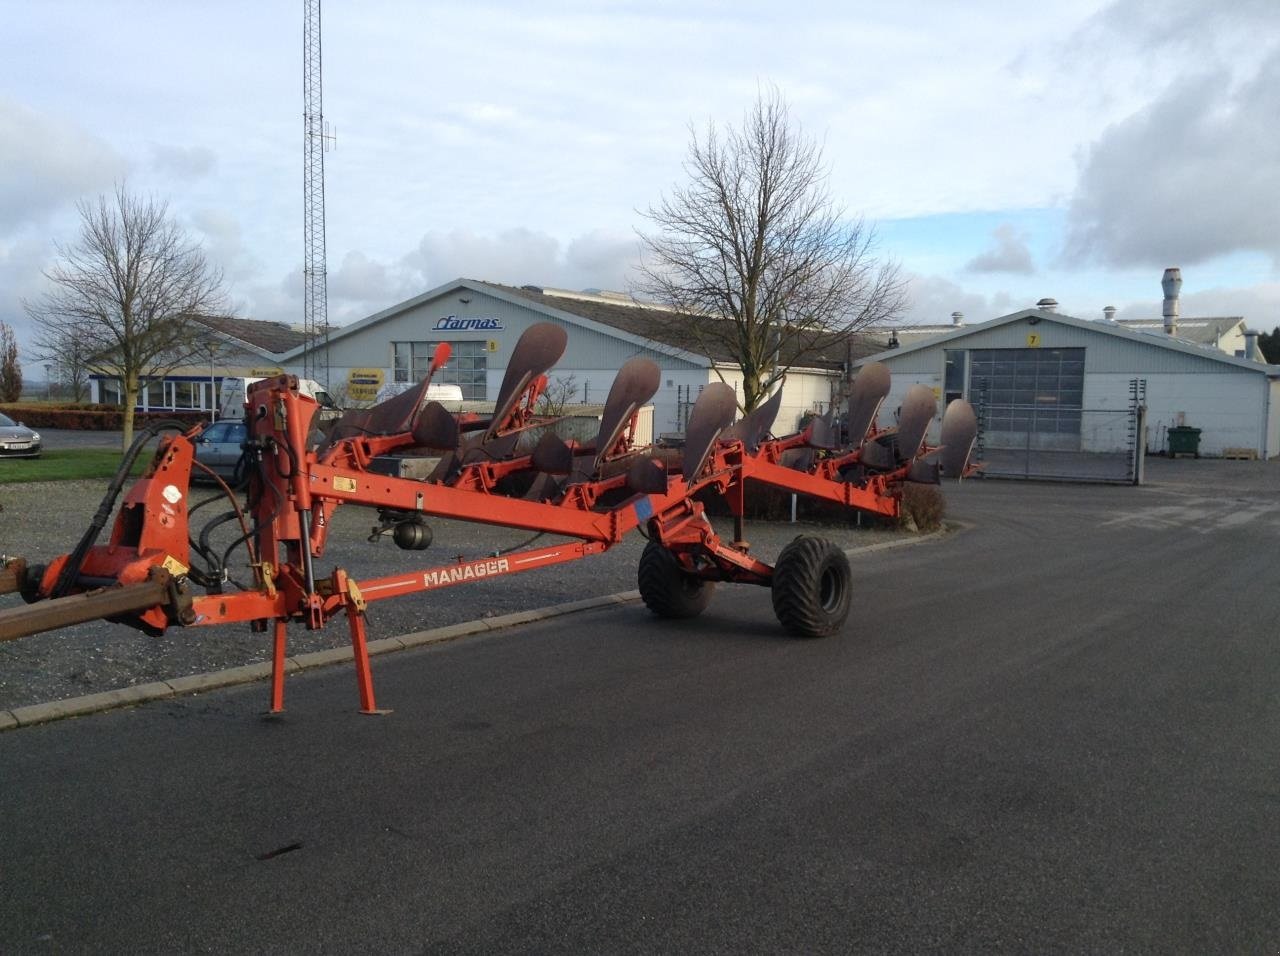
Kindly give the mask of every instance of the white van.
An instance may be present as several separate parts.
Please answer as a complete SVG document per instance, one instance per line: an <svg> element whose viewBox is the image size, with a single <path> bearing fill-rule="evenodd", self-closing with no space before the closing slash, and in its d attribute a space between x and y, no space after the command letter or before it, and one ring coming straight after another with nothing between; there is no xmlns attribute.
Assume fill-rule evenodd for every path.
<svg viewBox="0 0 1280 956"><path fill-rule="evenodd" d="M244 419L248 391L252 385L263 380L263 377L223 377L219 397L219 419ZM323 386L314 380L298 378L300 393L315 399L320 407L318 418L322 423L340 417L341 412Z"/></svg>
<svg viewBox="0 0 1280 956"><path fill-rule="evenodd" d="M460 386L455 384L431 383L428 387L426 400L440 402L448 411L455 412L460 411L460 405L463 400L463 393ZM384 384L379 390L375 399L376 405L418 386L418 382L397 382Z"/></svg>

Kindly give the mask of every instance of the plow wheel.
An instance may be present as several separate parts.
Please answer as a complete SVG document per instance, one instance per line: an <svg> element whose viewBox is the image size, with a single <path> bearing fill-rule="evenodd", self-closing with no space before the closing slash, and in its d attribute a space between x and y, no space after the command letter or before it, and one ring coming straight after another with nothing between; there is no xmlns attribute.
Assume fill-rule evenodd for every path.
<svg viewBox="0 0 1280 956"><path fill-rule="evenodd" d="M851 570L844 551L826 539L801 535L784 548L775 565L771 587L772 603L778 620L790 633L805 637L827 637L837 632L847 618L851 605Z"/></svg>
<svg viewBox="0 0 1280 956"><path fill-rule="evenodd" d="M638 565L638 587L643 601L654 614L664 618L684 619L696 617L706 608L714 590L714 582L701 579L684 571L675 555L655 540L650 540L645 547Z"/></svg>

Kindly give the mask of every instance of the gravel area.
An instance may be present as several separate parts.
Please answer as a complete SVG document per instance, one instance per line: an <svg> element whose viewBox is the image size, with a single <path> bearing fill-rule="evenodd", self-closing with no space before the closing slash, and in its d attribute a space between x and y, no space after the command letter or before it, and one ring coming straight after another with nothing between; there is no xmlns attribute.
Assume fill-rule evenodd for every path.
<svg viewBox="0 0 1280 956"><path fill-rule="evenodd" d="M99 621L0 644L0 710L263 661L269 658L269 635L252 633L247 625L173 628L157 639L122 625ZM559 566L372 604L367 613L370 639L394 636L434 627L635 589L635 570L645 539L635 533L607 553ZM433 519L434 544L425 552L401 552L387 537L372 545L367 539L377 515L372 510L347 506L335 515L325 555L317 561L317 575L327 575L333 567L344 567L356 580L441 565L458 558L476 558L529 541L530 533L508 528ZM105 482L82 481L0 485L0 554L25 557L29 563L45 562L70 550L86 528L105 490ZM900 537L902 532L824 525L748 522L747 531L756 555L771 561L792 538L801 533L821 533L848 548ZM289 652L300 653L344 645L350 640L344 623L336 619L323 631L309 632L298 625L290 629ZM213 538L228 544L235 536L227 524ZM18 595L2 595L0 608L22 603ZM224 510L212 504L195 515L210 517ZM233 575L246 569L244 559L232 559ZM731 522L717 522L718 531L730 537ZM544 536L533 547L555 544L556 537ZM198 488L195 500L215 494L215 490ZM99 541L106 542L112 526L109 522Z"/></svg>

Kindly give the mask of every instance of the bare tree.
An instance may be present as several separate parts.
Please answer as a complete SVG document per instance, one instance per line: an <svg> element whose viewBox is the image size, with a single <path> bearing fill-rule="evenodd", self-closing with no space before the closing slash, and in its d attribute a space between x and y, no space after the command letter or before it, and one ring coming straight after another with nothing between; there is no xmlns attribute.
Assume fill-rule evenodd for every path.
<svg viewBox="0 0 1280 956"><path fill-rule="evenodd" d="M636 291L670 306L678 314L662 332L665 340L740 366L744 377L744 411L754 409L791 367L824 357L843 361L850 334L898 315L905 305L905 285L896 264L876 258L874 230L833 203L827 189L827 170L820 145L805 136L778 90L762 91L740 125L723 133L711 122L701 136L691 126L691 143L685 165L688 181L644 214L655 230L641 235L644 256Z"/></svg>
<svg viewBox="0 0 1280 956"><path fill-rule="evenodd" d="M550 382L539 398L537 408L537 413L544 416L557 417L564 415L567 407L578 390L576 375L570 374L566 376L557 376Z"/></svg>
<svg viewBox="0 0 1280 956"><path fill-rule="evenodd" d="M208 263L202 251L169 216L167 202L132 195L120 184L112 195L78 203L82 229L76 244L56 247L61 261L44 273L52 288L36 301L24 303L30 316L43 327L42 350L57 342L93 343L83 358L86 369L118 379L123 403L124 446L131 443L135 408L141 388L148 378L161 376L200 353L200 337L193 329L194 320L223 310L222 273Z"/></svg>
<svg viewBox="0 0 1280 956"><path fill-rule="evenodd" d="M7 402L15 402L20 399L23 382L22 370L18 358L18 349L13 329L6 323L0 321L0 400Z"/></svg>

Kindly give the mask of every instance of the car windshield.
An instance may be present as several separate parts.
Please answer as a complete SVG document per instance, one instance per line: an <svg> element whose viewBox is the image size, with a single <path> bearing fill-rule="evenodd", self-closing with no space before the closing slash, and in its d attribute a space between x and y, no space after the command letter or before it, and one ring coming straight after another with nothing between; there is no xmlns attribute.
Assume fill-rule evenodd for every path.
<svg viewBox="0 0 1280 956"><path fill-rule="evenodd" d="M0 412L0 427L12 427L16 425L15 421L6 415Z"/></svg>

